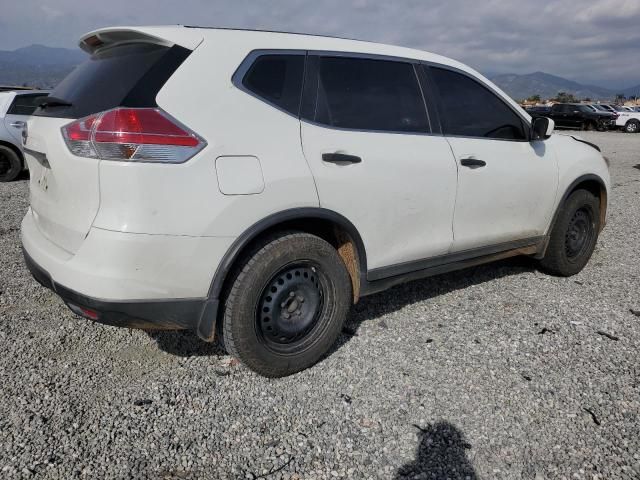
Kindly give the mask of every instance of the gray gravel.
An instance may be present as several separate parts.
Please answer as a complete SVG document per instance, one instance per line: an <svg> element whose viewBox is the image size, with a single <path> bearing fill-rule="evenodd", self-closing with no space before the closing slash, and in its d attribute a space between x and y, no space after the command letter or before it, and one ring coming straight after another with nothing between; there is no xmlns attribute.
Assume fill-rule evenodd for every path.
<svg viewBox="0 0 640 480"><path fill-rule="evenodd" d="M409 284L366 299L354 308L340 345L318 366L286 379L268 380L257 376L223 354L217 346L203 343L188 333L146 333L97 325L73 316L55 295L36 284L23 265L19 241L19 223L28 203L27 181L0 185L0 478L305 478L503 478L507 479L590 478L640 478L640 232L640 139L640 135L613 133L583 133L611 158L614 187L608 225L586 270L569 280L540 274L527 259L512 260Z"/></svg>

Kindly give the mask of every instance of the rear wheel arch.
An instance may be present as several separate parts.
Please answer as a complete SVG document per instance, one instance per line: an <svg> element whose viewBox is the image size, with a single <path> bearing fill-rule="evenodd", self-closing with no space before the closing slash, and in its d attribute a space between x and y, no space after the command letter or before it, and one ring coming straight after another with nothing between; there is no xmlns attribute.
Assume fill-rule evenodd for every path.
<svg viewBox="0 0 640 480"><path fill-rule="evenodd" d="M215 273L208 294L209 300L219 300L221 304L233 281L234 275L242 264L245 258L268 238L272 238L280 233L295 231L303 232L315 235L330 243L337 251L344 263L351 279L354 299L354 303L358 301L361 288L366 279L367 265L366 251L361 237L355 226L344 216L331 210L314 207L305 207L286 210L271 215L252 225L239 236L224 256ZM220 322L222 307L218 305L215 314L208 311L207 315L214 318L201 318L200 327L201 336L212 337L215 326ZM206 327L203 323L210 323L210 328ZM210 329L209 336L204 332Z"/></svg>

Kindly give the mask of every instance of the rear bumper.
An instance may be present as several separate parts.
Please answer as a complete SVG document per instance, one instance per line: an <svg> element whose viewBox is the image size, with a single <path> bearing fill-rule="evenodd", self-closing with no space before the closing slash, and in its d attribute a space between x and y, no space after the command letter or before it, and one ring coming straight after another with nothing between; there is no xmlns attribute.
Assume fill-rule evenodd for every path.
<svg viewBox="0 0 640 480"><path fill-rule="evenodd" d="M40 230L33 214L29 209L22 223L21 236L25 261L32 274L41 284L57 293L75 313L104 324L137 328L174 329L188 329L196 331L202 339L213 340L218 300L209 298L209 290L215 269L233 239L225 237L197 237L135 234L92 229L75 254L65 251L48 239ZM92 311L88 315L83 309Z"/></svg>
<svg viewBox="0 0 640 480"><path fill-rule="evenodd" d="M23 252L26 265L35 279L42 285L59 295L74 313L94 321L112 326L136 328L157 329L189 329L197 331L206 306L208 302L204 299L182 300L157 300L147 301L143 300L119 302L101 300L84 295L55 282L47 271L35 262L23 247ZM95 316L86 314L83 310L94 312Z"/></svg>

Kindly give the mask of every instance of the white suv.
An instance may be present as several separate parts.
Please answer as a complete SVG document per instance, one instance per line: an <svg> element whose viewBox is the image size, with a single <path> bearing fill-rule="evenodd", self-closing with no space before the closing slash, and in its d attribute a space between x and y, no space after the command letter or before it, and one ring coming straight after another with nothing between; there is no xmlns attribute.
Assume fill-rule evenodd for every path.
<svg viewBox="0 0 640 480"><path fill-rule="evenodd" d="M616 107L618 116L616 120L616 126L622 128L625 132L630 133L636 133L640 132L640 112L634 110L629 107Z"/></svg>
<svg viewBox="0 0 640 480"><path fill-rule="evenodd" d="M516 255L533 255L547 272L568 276L579 272L588 261L604 223L610 184L608 166L596 146L571 136L551 135L554 123L544 117L533 120L494 84L461 63L422 51L342 39L282 33L182 27L108 28L87 34L80 44L92 57L68 76L28 123L26 149L31 175L31 206L21 225L25 259L36 279L59 294L74 312L97 322L131 327L191 329L208 342L220 335L228 351L263 376L283 376L310 366L326 354L339 335L350 307L358 299L400 283Z"/></svg>

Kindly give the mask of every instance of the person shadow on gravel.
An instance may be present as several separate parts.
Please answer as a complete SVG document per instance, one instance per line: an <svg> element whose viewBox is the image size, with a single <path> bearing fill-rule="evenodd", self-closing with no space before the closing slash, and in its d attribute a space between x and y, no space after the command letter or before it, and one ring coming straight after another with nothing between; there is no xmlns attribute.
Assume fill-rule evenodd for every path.
<svg viewBox="0 0 640 480"><path fill-rule="evenodd" d="M471 449L471 445L467 443L462 433L455 426L448 422L438 422L423 428L416 425L419 430L420 441L416 451L415 460L402 466L398 471L395 480L405 480L409 479L418 480L442 479L459 480L478 480L478 476L467 457L467 450Z"/></svg>

